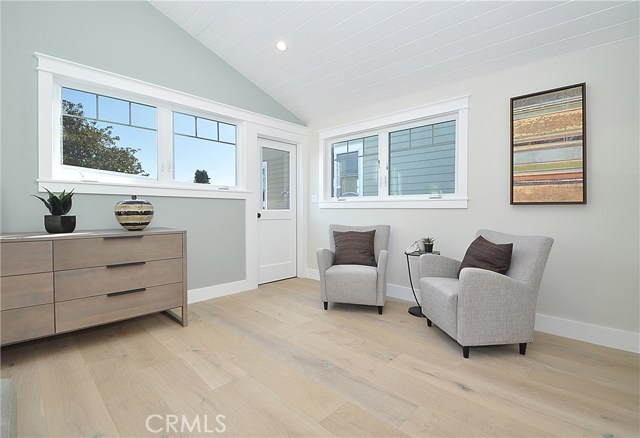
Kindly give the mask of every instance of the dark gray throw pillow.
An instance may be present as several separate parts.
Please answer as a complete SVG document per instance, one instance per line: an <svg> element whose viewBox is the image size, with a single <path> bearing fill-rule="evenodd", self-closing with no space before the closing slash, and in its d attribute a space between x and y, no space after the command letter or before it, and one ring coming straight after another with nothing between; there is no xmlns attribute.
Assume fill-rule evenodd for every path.
<svg viewBox="0 0 640 438"><path fill-rule="evenodd" d="M342 232L334 231L335 251L335 265L344 264L373 266L377 266L374 251L374 242L375 230L363 232L350 231Z"/></svg>
<svg viewBox="0 0 640 438"><path fill-rule="evenodd" d="M469 267L478 268L488 270L502 274L506 274L510 266L513 247L513 243L505 244L496 244L491 242L479 235L470 245L463 259L458 272L458 278L462 269Z"/></svg>

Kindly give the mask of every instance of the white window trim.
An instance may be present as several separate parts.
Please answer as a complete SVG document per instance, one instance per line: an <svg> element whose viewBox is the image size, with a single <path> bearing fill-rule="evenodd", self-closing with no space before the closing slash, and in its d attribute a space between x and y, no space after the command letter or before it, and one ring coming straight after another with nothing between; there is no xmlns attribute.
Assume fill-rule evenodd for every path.
<svg viewBox="0 0 640 438"><path fill-rule="evenodd" d="M469 95L461 97L354 123L319 131L319 208L467 208L468 108ZM332 159L331 154L331 145L336 142L350 138L364 137L379 134L379 150L388 140L388 132L415 126L417 122L433 123L444 118L449 120L453 119L457 120L456 137L456 193L450 195L444 194L440 196L416 195L403 195L387 196L388 187L386 169L388 157L380 155L379 192L384 191L380 197L354 197L336 198L332 197L331 178Z"/></svg>
<svg viewBox="0 0 640 438"><path fill-rule="evenodd" d="M307 130L302 126L160 86L40 53L35 53L38 63L38 188L41 193L47 188L55 192L74 188L77 193L136 195L156 196L247 199L251 193L247 184L247 126L255 124L276 129L296 135ZM62 86L103 94L155 106L162 105L173 110L204 116L237 126L236 151L236 187L202 185L175 181L153 180L144 177L120 175L113 179L97 182L89 177L84 180L78 180L79 170L59 164L59 141L54 140L61 138L59 95ZM171 111L158 111L158 150L172 148L167 139L173 139L173 133L167 134L166 130L171 126ZM87 174L109 174L109 172L79 169ZM158 166L167 164L158 162Z"/></svg>

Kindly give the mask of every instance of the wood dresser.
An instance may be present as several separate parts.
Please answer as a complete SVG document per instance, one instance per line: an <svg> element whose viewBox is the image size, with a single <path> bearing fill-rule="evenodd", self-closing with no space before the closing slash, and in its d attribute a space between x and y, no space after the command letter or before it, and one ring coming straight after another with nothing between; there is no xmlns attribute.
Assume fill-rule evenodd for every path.
<svg viewBox="0 0 640 438"><path fill-rule="evenodd" d="M165 311L186 327L188 323L187 296L186 231L163 228L150 228L143 231L110 230L82 231L66 234L21 233L0 235L0 266L1 344L5 345L107 323L156 312ZM174 312L179 307L180 315Z"/></svg>

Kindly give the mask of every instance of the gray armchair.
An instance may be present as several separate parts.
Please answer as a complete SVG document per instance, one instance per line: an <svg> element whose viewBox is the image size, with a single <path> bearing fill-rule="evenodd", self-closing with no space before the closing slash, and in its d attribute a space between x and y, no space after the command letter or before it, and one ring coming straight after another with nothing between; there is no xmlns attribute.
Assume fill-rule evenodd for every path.
<svg viewBox="0 0 640 438"><path fill-rule="evenodd" d="M330 249L321 248L316 251L320 277L321 297L325 311L328 307L328 302L346 303L378 306L378 314L382 314L386 296L386 272L390 226L386 225L358 226L329 225ZM349 265L335 265L335 242L333 232L355 231L360 232L375 230L374 239L374 255L377 266Z"/></svg>
<svg viewBox="0 0 640 438"><path fill-rule="evenodd" d="M527 343L533 340L536 304L541 279L553 242L552 238L541 236L518 236L480 229L477 233L495 244L514 243L510 267L505 275L477 268L464 268L457 279L460 261L441 256L425 255L420 257L420 280L421 306L429 327L434 323L462 346L464 358L469 358L469 347L519 343L521 355L525 355Z"/></svg>

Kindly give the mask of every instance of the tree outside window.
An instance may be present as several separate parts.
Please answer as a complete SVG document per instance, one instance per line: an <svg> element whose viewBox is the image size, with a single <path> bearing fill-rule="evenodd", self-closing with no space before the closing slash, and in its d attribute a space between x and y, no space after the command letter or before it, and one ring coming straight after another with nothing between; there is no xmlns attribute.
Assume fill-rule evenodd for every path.
<svg viewBox="0 0 640 438"><path fill-rule="evenodd" d="M157 145L155 125L156 109L150 106L71 89L63 88L62 113L62 164L72 166L140 176L156 176Z"/></svg>

